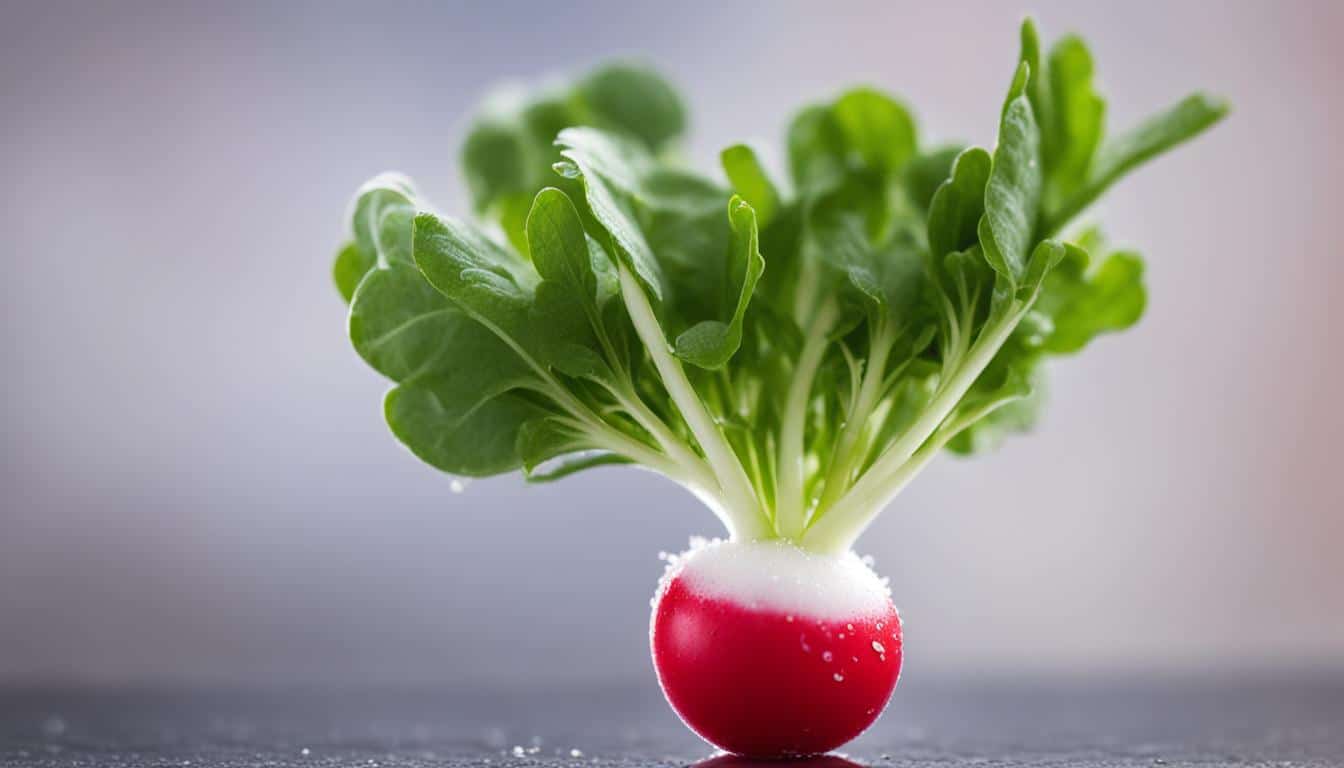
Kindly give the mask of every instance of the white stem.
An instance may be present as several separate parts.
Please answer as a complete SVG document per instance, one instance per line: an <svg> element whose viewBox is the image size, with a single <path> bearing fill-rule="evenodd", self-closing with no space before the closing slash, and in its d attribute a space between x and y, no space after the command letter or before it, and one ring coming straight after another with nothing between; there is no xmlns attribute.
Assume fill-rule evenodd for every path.
<svg viewBox="0 0 1344 768"><path fill-rule="evenodd" d="M751 489L745 470L691 384L680 363L669 351L666 338L643 289L623 263L619 271L623 299L637 334L648 351L670 397L677 407L700 446L718 483L728 515L733 519L734 525L729 526L733 537L756 538L768 535L759 503Z"/></svg>
<svg viewBox="0 0 1344 768"><path fill-rule="evenodd" d="M836 310L834 304L828 302L819 309L804 340L786 398L780 435L778 471L776 485L776 530L779 535L792 539L802 533L806 514L804 494L805 465L806 461L805 444L806 418L813 381L823 358L829 334L835 319Z"/></svg>
<svg viewBox="0 0 1344 768"><path fill-rule="evenodd" d="M837 500L847 488L853 473L855 449L882 392L882 386L885 382L885 368L894 339L894 334L884 329L874 335L870 345L870 356L857 389L854 405L837 442L831 469L827 476L818 508L818 514L822 512Z"/></svg>
<svg viewBox="0 0 1344 768"><path fill-rule="evenodd" d="M613 394L622 408L654 437L669 457L709 487L716 485L709 468L704 459L692 452L679 437L675 435L663 420L643 403L637 393L615 391Z"/></svg>
<svg viewBox="0 0 1344 768"><path fill-rule="evenodd" d="M829 542L840 541L852 542L881 510L904 486L911 476L903 467L926 441L936 432L990 362L1017 325L1026 310L1022 307L1016 307L994 325L986 329L972 346L967 356L910 427L892 443L844 496L823 515L816 519L805 535L805 541Z"/></svg>
<svg viewBox="0 0 1344 768"><path fill-rule="evenodd" d="M595 414L555 379L548 369L538 363L507 334L486 319L478 317L479 321L514 350L535 371L541 383L532 389L552 399L569 413L571 428L583 433L594 446L627 457L685 487L704 502L725 525L732 536L760 536L755 530L743 525L725 507L718 485L703 461L692 453L636 396L630 401L614 392L631 415L656 437L667 453L662 454L616 429Z"/></svg>
<svg viewBox="0 0 1344 768"><path fill-rule="evenodd" d="M871 502L863 508L865 512L861 524L846 526L824 526L825 521L832 519L829 515L823 516L817 524L807 531L804 542L808 550L825 553L842 553L850 548L858 536L890 499L895 497L937 454L945 442L940 440L935 443L930 443L919 450L895 472L888 476L884 492L885 501Z"/></svg>
<svg viewBox="0 0 1344 768"><path fill-rule="evenodd" d="M634 460L639 465L664 476L685 488L702 501L720 519L732 535L740 526L732 515L725 509L716 482L705 472L692 472L688 474L685 467L652 450L635 440L615 430L609 433L595 434L585 431L586 439L593 445Z"/></svg>
<svg viewBox="0 0 1344 768"><path fill-rule="evenodd" d="M872 503L869 517L862 525L855 528L839 529L818 533L808 531L814 537L808 540L809 548L819 552L840 553L849 549L862 531L875 515L903 490L905 486L939 454L950 440L967 428L1017 397L1009 397L994 402L972 412L960 415L942 426L928 442L887 479L881 499Z"/></svg>

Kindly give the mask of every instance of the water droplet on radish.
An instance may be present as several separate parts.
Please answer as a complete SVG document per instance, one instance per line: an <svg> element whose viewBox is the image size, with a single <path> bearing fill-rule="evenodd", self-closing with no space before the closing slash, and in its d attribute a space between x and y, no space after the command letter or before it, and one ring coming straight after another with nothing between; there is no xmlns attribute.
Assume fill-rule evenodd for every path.
<svg viewBox="0 0 1344 768"><path fill-rule="evenodd" d="M844 676L838 672L833 675L833 679L837 682L841 682L844 680Z"/></svg>
<svg viewBox="0 0 1344 768"><path fill-rule="evenodd" d="M811 647L807 640L805 635L800 635L800 643L802 650L806 653L811 653Z"/></svg>
<svg viewBox="0 0 1344 768"><path fill-rule="evenodd" d="M850 623L846 625L846 626L849 631L852 632L854 631L854 627L852 623Z"/></svg>
<svg viewBox="0 0 1344 768"><path fill-rule="evenodd" d="M833 656L832 652L828 650L823 652L822 657L823 661L828 663L833 660Z"/></svg>
<svg viewBox="0 0 1344 768"><path fill-rule="evenodd" d="M885 654L885 648L883 644L879 641L873 640L871 645L874 651L880 654Z"/></svg>
<svg viewBox="0 0 1344 768"><path fill-rule="evenodd" d="M838 638L841 640L845 639L846 635L843 633L839 633Z"/></svg>
<svg viewBox="0 0 1344 768"><path fill-rule="evenodd" d="M787 624L788 623L793 623L794 621L794 616L790 614L785 616Z"/></svg>
<svg viewBox="0 0 1344 768"><path fill-rule="evenodd" d="M852 656L851 658L852 662L858 662L858 657L856 656Z"/></svg>
<svg viewBox="0 0 1344 768"><path fill-rule="evenodd" d="M876 629L881 632L884 628L884 625L881 621L876 624Z"/></svg>

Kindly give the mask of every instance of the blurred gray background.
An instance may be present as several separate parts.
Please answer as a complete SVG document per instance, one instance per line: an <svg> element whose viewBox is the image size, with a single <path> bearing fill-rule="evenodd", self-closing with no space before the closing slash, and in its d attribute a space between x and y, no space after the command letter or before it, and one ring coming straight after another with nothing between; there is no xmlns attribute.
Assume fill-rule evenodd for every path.
<svg viewBox="0 0 1344 768"><path fill-rule="evenodd" d="M1344 5L1333 3L1083 2L980 3L836 2L819 3L563 3L0 4L0 229L4 250L0 508L0 682L76 681L185 683L647 680L646 611L661 566L655 554L717 530L714 518L671 484L637 470L600 470L543 488L509 477L473 483L462 495L399 447L380 422L381 379L357 359L343 335L344 309L327 276L348 196L363 179L387 168L410 172L446 210L465 208L454 157L468 111L494 81L577 71L609 54L637 54L679 81L694 112L690 157L707 167L719 146L747 137L777 142L793 108L858 80L896 90L917 107L926 137L992 142L998 104L1012 70L1020 15L1033 11L1049 35L1076 29L1092 42L1116 127L1202 86L1232 99L1235 115L1207 137L1126 181L1102 208L1109 233L1150 257L1151 303L1142 326L1055 367L1052 407L1037 433L972 462L943 458L891 507L860 543L890 580L907 625L911 674L1269 668L1344 664L1344 501L1337 464L1343 426L1340 221L1344 156L1339 139Z"/></svg>

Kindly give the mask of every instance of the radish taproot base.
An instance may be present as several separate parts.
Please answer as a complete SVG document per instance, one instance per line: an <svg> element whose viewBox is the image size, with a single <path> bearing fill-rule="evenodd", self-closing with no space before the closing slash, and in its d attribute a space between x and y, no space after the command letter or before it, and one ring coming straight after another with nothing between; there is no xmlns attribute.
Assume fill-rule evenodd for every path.
<svg viewBox="0 0 1344 768"><path fill-rule="evenodd" d="M730 540L686 555L659 591L650 633L655 663L668 699L692 728L723 748L759 757L812 753L839 745L866 727L884 706L900 671L900 624L885 591L849 550L862 530L937 454L979 452L1035 422L1047 361L1135 323L1144 310L1143 261L1132 251L1110 249L1097 230L1074 226L1080 213L1133 168L1202 132L1225 115L1224 104L1198 93L1126 131L1106 132L1090 54L1078 37L1064 37L1046 51L1028 19L1006 99L991 111L999 125L994 148L924 144L905 104L873 88L856 88L799 111L786 132L788 183L779 183L747 144L724 149L719 177L699 175L675 161L686 120L680 97L656 72L633 64L606 65L574 81L490 100L472 125L460 156L476 214L474 223L437 213L402 174L382 174L359 188L350 210L351 237L335 259L334 280L350 307L347 330L358 355L395 383L383 402L387 425L417 457L452 475L478 477L520 470L537 483L606 464L639 464L685 487L720 518Z"/></svg>
<svg viewBox="0 0 1344 768"><path fill-rule="evenodd" d="M884 583L855 554L818 555L784 542L715 542L697 546L670 561L654 601L650 633L652 654L660 685L674 710L692 730L718 748L737 754L779 758L824 753L851 740L874 722L887 703L896 684L902 662L902 627Z"/></svg>

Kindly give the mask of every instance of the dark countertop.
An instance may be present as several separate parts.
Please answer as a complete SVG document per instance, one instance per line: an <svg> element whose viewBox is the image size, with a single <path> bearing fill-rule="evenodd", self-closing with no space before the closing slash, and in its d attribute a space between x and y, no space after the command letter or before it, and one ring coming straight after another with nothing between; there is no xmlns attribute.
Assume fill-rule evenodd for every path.
<svg viewBox="0 0 1344 768"><path fill-rule="evenodd" d="M84 689L0 689L0 765L71 766L305 766L566 766L690 765L714 754L675 720L650 679L647 685L626 687L555 687L510 691L470 688L272 691ZM903 680L888 711L874 728L847 748L849 759L864 766L964 765L1137 766L1265 765L1277 768L1344 765L1344 673L1229 679L1182 677L1064 682Z"/></svg>

